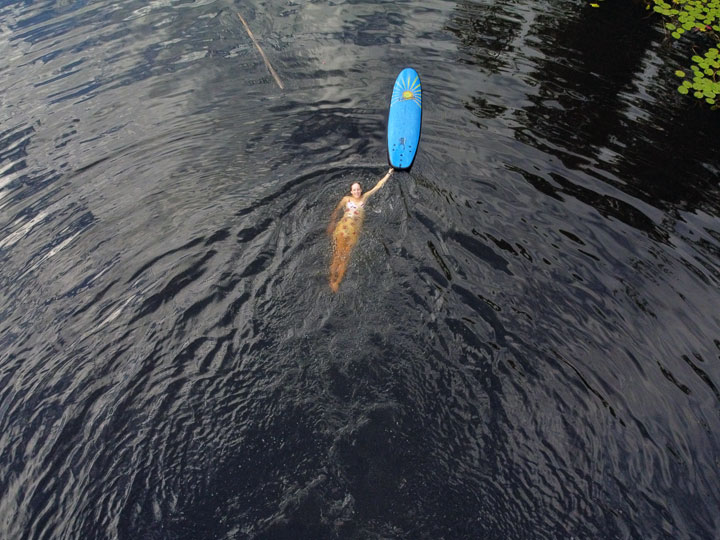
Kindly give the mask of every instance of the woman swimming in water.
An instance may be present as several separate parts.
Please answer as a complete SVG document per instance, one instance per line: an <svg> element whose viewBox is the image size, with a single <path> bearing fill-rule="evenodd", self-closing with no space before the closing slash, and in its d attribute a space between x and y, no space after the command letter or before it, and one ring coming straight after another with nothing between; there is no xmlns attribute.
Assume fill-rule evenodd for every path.
<svg viewBox="0 0 720 540"><path fill-rule="evenodd" d="M358 239L364 216L364 209L367 199L384 185L394 171L391 167L386 175L370 190L363 194L360 184L356 182L351 185L351 195L343 197L334 210L327 231L332 236L333 246L333 257L330 267L330 286L333 292L337 292L347 268L351 251ZM344 210L344 215L336 224L337 216L340 210Z"/></svg>

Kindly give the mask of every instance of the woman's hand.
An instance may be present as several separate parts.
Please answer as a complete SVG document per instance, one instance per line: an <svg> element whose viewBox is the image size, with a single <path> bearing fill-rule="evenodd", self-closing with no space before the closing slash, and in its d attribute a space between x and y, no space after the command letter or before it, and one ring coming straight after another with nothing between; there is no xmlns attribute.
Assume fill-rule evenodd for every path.
<svg viewBox="0 0 720 540"><path fill-rule="evenodd" d="M366 200L373 194L383 186L390 177L395 170L391 167L388 171L383 178L381 178L375 186L371 189L363 194L362 199L364 201Z"/></svg>

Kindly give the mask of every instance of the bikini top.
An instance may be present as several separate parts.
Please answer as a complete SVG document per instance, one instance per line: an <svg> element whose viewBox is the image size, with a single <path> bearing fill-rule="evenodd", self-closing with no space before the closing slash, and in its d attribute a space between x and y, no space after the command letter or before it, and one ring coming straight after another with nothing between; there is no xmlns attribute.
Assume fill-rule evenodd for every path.
<svg viewBox="0 0 720 540"><path fill-rule="evenodd" d="M347 213L351 216L355 217L355 216L359 215L360 210L365 206L363 201L357 203L352 200L348 200L346 204Z"/></svg>

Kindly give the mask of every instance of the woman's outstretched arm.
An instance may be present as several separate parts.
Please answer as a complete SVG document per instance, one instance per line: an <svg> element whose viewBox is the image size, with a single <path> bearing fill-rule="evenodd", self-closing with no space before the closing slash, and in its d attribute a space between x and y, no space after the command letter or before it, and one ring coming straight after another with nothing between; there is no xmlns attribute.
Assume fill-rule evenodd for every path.
<svg viewBox="0 0 720 540"><path fill-rule="evenodd" d="M340 201L333 211L332 216L331 214L330 222L327 229L327 234L332 235L336 225L338 212L340 212L344 206L346 202L347 196L344 196Z"/></svg>
<svg viewBox="0 0 720 540"><path fill-rule="evenodd" d="M364 193L362 197L363 201L367 200L370 196L380 189L394 172L394 168L390 168L384 177L380 180L378 182L373 188L368 191Z"/></svg>

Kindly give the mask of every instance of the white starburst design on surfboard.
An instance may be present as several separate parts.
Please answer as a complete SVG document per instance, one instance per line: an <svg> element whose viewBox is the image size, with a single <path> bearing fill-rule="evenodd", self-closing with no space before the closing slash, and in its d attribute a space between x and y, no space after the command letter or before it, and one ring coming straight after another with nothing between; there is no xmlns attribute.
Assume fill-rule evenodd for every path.
<svg viewBox="0 0 720 540"><path fill-rule="evenodd" d="M391 106L398 102L412 100L421 108L422 95L420 82L418 76L413 77L410 75L405 79L397 80L394 87L391 102Z"/></svg>

